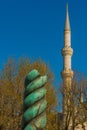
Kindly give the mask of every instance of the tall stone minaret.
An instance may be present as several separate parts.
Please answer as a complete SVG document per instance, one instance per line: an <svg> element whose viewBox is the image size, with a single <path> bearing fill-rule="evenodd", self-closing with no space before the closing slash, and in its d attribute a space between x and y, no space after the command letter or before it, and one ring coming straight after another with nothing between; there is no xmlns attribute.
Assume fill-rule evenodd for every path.
<svg viewBox="0 0 87 130"><path fill-rule="evenodd" d="M68 5L67 3L66 10L66 18L65 22L64 35L64 48L62 49L63 63L63 70L61 74L62 75L63 83L64 96L63 99L63 111L66 111L67 107L65 106L70 104L70 98L69 100L70 95L69 97L68 92L70 90L73 76L73 72L71 68L71 58L73 53L73 49L71 47L71 31L69 18L68 9Z"/></svg>

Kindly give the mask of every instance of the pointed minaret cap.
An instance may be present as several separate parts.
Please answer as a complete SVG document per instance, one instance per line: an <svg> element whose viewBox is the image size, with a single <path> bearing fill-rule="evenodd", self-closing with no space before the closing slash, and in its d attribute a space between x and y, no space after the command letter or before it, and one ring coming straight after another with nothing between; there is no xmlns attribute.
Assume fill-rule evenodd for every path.
<svg viewBox="0 0 87 130"><path fill-rule="evenodd" d="M66 15L65 26L64 30L70 30L70 24L68 11L68 4L67 2L66 9Z"/></svg>

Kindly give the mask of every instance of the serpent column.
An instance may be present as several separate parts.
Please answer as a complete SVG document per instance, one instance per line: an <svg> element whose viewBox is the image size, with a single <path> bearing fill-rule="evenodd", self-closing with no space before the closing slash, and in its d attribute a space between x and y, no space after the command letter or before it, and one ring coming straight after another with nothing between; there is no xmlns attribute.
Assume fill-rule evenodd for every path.
<svg viewBox="0 0 87 130"><path fill-rule="evenodd" d="M47 102L45 98L46 92L46 90L44 86L47 81L47 76L41 76L39 72L38 71L34 69L35 70L33 70L26 76L25 81L24 99L23 106L23 110L22 125L22 130L42 130L46 125L46 114L45 110L47 105Z"/></svg>

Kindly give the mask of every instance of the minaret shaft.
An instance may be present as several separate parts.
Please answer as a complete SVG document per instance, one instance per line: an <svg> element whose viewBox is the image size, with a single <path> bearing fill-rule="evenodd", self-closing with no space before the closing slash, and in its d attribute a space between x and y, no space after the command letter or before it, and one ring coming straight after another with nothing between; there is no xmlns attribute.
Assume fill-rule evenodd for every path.
<svg viewBox="0 0 87 130"><path fill-rule="evenodd" d="M64 64L63 68L64 70L67 69L67 70L71 69L71 56L70 55L66 55L65 57L64 55Z"/></svg>
<svg viewBox="0 0 87 130"><path fill-rule="evenodd" d="M71 68L71 58L73 53L73 49L71 47L71 33L70 24L68 10L68 6L67 4L66 13L66 18L65 22L64 35L64 48L62 49L63 63L63 72L68 71L66 72L72 71ZM62 77L63 77L63 76L62 75ZM71 75L71 77L72 77L72 76Z"/></svg>
<svg viewBox="0 0 87 130"><path fill-rule="evenodd" d="M65 29L64 34L64 46L71 46L71 31L70 30L66 31Z"/></svg>
<svg viewBox="0 0 87 130"><path fill-rule="evenodd" d="M67 110L67 106L71 105L70 104L70 99L71 95L69 95L70 87L71 89L72 83L73 73L71 63L71 58L73 53L73 49L71 47L71 33L70 24L68 10L68 6L67 4L66 13L65 27L64 30L64 48L62 49L63 63L63 69L62 73L63 85L64 94L63 101L63 110L65 114Z"/></svg>

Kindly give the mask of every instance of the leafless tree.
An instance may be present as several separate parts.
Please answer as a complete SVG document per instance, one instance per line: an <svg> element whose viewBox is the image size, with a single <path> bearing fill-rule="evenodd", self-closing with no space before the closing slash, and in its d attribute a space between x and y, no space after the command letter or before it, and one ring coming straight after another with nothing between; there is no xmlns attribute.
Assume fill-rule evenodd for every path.
<svg viewBox="0 0 87 130"><path fill-rule="evenodd" d="M87 125L86 123L87 119L87 79L79 73L75 73L74 78L73 78L71 86L69 86L69 83L67 88L64 88L64 85L61 85L60 90L62 97L65 98L66 101L64 103L66 104L64 104L66 107L66 109L63 116L64 116L63 120L63 124L65 125L62 125L64 130L76 130L77 126L78 128L80 124L80 128L81 126L83 130L86 130L87 129L86 125Z"/></svg>

